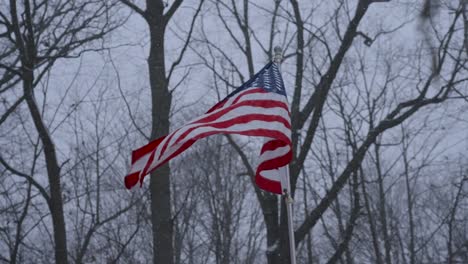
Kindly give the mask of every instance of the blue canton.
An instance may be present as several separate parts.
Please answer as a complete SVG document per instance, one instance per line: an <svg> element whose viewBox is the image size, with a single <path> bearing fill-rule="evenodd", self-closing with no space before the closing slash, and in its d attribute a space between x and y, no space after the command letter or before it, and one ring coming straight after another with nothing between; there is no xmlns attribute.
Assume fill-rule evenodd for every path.
<svg viewBox="0 0 468 264"><path fill-rule="evenodd" d="M259 87L264 89L269 92L274 92L286 96L284 84L277 64L270 62L262 69L249 80L226 97L228 98L234 95L243 90L253 87Z"/></svg>

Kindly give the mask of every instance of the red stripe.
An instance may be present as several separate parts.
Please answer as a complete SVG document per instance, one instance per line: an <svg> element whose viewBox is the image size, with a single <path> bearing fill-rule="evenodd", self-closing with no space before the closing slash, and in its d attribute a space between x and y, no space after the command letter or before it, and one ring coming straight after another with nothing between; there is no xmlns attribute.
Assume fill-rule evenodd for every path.
<svg viewBox="0 0 468 264"><path fill-rule="evenodd" d="M135 172L137 173L128 174L130 175L125 176L124 182L127 189L130 189L138 183L139 177L140 172Z"/></svg>
<svg viewBox="0 0 468 264"><path fill-rule="evenodd" d="M205 114L208 114L214 111L219 108L222 108L224 105L228 100L228 98L225 99L219 102L209 109Z"/></svg>
<svg viewBox="0 0 468 264"><path fill-rule="evenodd" d="M238 107L247 105L248 106L261 107L266 108L270 108L281 107L289 112L288 108L286 103L279 101L269 100L257 101L253 100L249 100L236 104L238 105L233 105L213 114L207 116L203 118L189 124L187 126L199 123L206 123L215 121L229 112L234 110ZM160 153L158 159L161 158L167 148L169 143L178 130L183 129L183 127L175 131L169 135L170 138L164 143L163 149ZM180 141L180 137L184 138L185 136L193 130L203 125L193 127L182 134L177 141L178 142ZM285 126L289 128L291 123L287 119ZM282 120L281 122L285 123Z"/></svg>
<svg viewBox="0 0 468 264"><path fill-rule="evenodd" d="M258 173L264 170L271 170L276 169L280 167L282 167L288 164L292 159L292 153L290 150L288 153L282 156L264 161L259 164L257 168L257 173Z"/></svg>
<svg viewBox="0 0 468 264"><path fill-rule="evenodd" d="M271 122L275 121L283 123L285 127L290 128L289 121L279 116L266 115L258 114L252 114L250 115L242 116L225 121L217 123L211 124L202 124L198 126L194 127L187 131L179 137L175 144L178 144L182 140L192 131L197 128L202 127L227 128L235 124L241 124L251 122L256 120L263 121ZM137 150L133 151L132 164L138 159L156 149L165 137L161 137L153 141ZM170 134L168 139L165 143L161 152L158 158L159 160L161 158L167 148L171 138L173 137L178 130ZM262 134L258 135L257 132L261 131L270 131L268 130L258 130L256 132L238 133L240 134L244 134L262 136L273 137L270 132L266 132L266 134ZM223 133L223 131L213 131L215 132L203 133L195 137L195 140L199 139L208 135L208 134ZM147 170L149 166L154 159L154 152L153 152L143 172ZM281 133L281 138L285 136ZM144 173L145 176L148 173Z"/></svg>
<svg viewBox="0 0 468 264"><path fill-rule="evenodd" d="M183 140L184 138L194 130L201 127L226 128L238 124L244 124L255 120L264 121L274 122L274 121L282 123L286 128L291 128L291 125L289 121L281 116L275 115L253 114L249 114L247 115L239 116L231 119L216 123L206 123L195 126L182 133L179 137L174 144L176 144ZM171 133L165 143L162 149L158 158L159 160L164 154L164 153L168 147L170 142L176 133L185 127L182 127ZM197 124L200 121L195 122L191 124ZM217 118L212 121L215 121L219 118Z"/></svg>
<svg viewBox="0 0 468 264"><path fill-rule="evenodd" d="M166 136L163 136L148 143L148 144L133 151L132 152L132 162L130 163L134 164L137 160L151 152L151 151L157 147Z"/></svg>
<svg viewBox="0 0 468 264"><path fill-rule="evenodd" d="M256 172L256 176L255 180L257 185L262 189L268 191L279 194L282 194L281 182L268 179L262 176L261 173L262 171L269 170L277 169L281 167L286 166L291 161L292 157L292 153L290 150L286 155L265 161L260 164L259 165Z"/></svg>
<svg viewBox="0 0 468 264"><path fill-rule="evenodd" d="M236 109L237 107L244 106L250 106L268 108L272 108L279 107L283 108L288 111L289 111L286 103L279 101L268 100L258 101L253 100L249 100L236 104L238 105L233 105L213 114L189 124L206 123L213 122L226 114L231 111ZM195 129L205 125L206 124L201 124L201 125L193 127L186 131L177 139L176 143L181 141L188 134ZM290 128L290 121L285 119L281 120L267 119L265 117L265 121L271 120L272 121L278 121L283 123L288 128ZM230 121L222 121L224 122L219 122L220 126L219 128L224 128L228 126L231 126ZM159 159L163 154L167 147L167 144L169 144L170 140L166 140L164 148L163 146L164 151L161 151L161 156L160 154ZM242 122L238 123L245 123L249 121L247 120L237 119ZM171 140L175 132L170 135ZM254 118L254 113L250 115ZM228 124L226 125L220 125L222 124ZM267 115L262 115L266 117ZM230 120L234 120L234 118ZM273 115L268 115L269 116Z"/></svg>
<svg viewBox="0 0 468 264"><path fill-rule="evenodd" d="M238 96L238 98L234 99L233 103L237 102L240 97L242 97L247 94L256 93L266 93L266 91L262 88L250 88L246 90L235 95L233 96ZM228 97L223 100L219 102L209 109L205 114L211 113L212 112L223 107L232 97ZM231 105L233 104L232 102Z"/></svg>
<svg viewBox="0 0 468 264"><path fill-rule="evenodd" d="M279 107L284 109L288 112L288 107L286 103L282 101L274 100L256 100L252 99L254 100L248 100L240 102L234 105L229 106L217 112L213 113L193 122L189 123L189 124L205 123L214 121L223 116L229 112L239 107L244 106L248 106L264 108L274 108Z"/></svg>
<svg viewBox="0 0 468 264"><path fill-rule="evenodd" d="M277 181L275 181L265 178L258 174L257 174L255 178L256 185L263 190L278 194L282 194L282 191L281 182Z"/></svg>
<svg viewBox="0 0 468 264"><path fill-rule="evenodd" d="M147 169L148 171L149 167L153 161L154 159L155 153L157 149L156 147L151 153L151 154L144 168L141 173L143 175L147 174Z"/></svg>
<svg viewBox="0 0 468 264"><path fill-rule="evenodd" d="M232 119L216 123L202 124L198 126L193 127L189 129L179 136L179 137L174 144L176 144L183 140L189 134L194 130L200 128L210 127L220 129L228 128L232 126L240 124L245 124L254 121L278 122L282 123L285 127L290 129L290 125L289 121L280 116L272 115L254 114L245 115L233 118Z"/></svg>
<svg viewBox="0 0 468 264"><path fill-rule="evenodd" d="M256 177L256 182L258 186L264 190L280 194L282 193L281 186L280 182L273 181L263 177L259 173L264 170L269 170L277 168L284 166L289 163L292 157L292 153L289 151L286 155L270 160L262 162L257 168ZM142 175L140 179L139 178L141 184L147 175L175 157L184 151L192 145L199 139L215 134L216 131L206 132L207 133L200 134L196 137L185 142L170 156L163 161L157 166L148 171L146 171L148 169L150 162L145 166L146 173ZM125 177L125 186L129 189L137 184L140 172L136 172ZM253 130L240 132L237 134L252 136L264 136L264 133L258 134L259 130ZM289 144L284 142L283 144ZM222 133L221 131L217 133Z"/></svg>
<svg viewBox="0 0 468 264"><path fill-rule="evenodd" d="M260 93L263 94L268 92L262 88L256 88L254 89L248 89L247 92L245 92L243 93L234 100L233 101L231 105L233 105L237 103L241 98L247 95L256 93Z"/></svg>
<svg viewBox="0 0 468 264"><path fill-rule="evenodd" d="M179 149L170 156L164 160L165 161L159 163L157 166L146 172L146 174L142 175L140 179L140 184L142 184L144 179L146 176L147 175L155 170L178 155L184 151L196 142L196 140L187 140L183 145L179 147Z"/></svg>
<svg viewBox="0 0 468 264"><path fill-rule="evenodd" d="M161 151L159 156L158 157L158 161L161 158L167 148L169 143L172 139L175 134L180 130L184 128L185 127L182 127L178 129L171 133L165 143Z"/></svg>
<svg viewBox="0 0 468 264"><path fill-rule="evenodd" d="M232 132L228 130L214 131L208 131L197 135L184 142L183 145L175 152L180 153L178 150L187 144L185 142L189 142L193 141L190 145L194 143L196 141L205 137L216 134L221 134L226 133L242 135L251 136L259 136L264 137L279 138L289 143L290 145L290 139L282 133L277 131L278 130L256 129L251 129L249 130ZM170 160L173 156L173 154L171 154L171 156L160 162L162 164ZM175 143L174 145L171 146L175 146Z"/></svg>
<svg viewBox="0 0 468 264"><path fill-rule="evenodd" d="M264 152L274 150L281 147L287 146L288 144L287 142L280 140L272 140L267 142L263 145L260 153L263 154Z"/></svg>
<svg viewBox="0 0 468 264"><path fill-rule="evenodd" d="M289 110L287 104L281 101L271 100L248 100L243 102L236 105L232 104L219 112L213 113L202 118L192 122L186 125L187 126L194 124L201 123L206 123L215 121L229 112L236 109L238 107L243 106L247 106L245 105L256 107L271 108L280 107L285 109L289 114ZM159 155L158 160L162 156L167 148L169 143L174 135L178 131L186 126L184 126L171 133L168 139L165 143ZM236 101L245 95L255 93L266 93L265 89L259 88L249 90L234 100ZM216 110L214 109L210 109L207 113ZM225 103L223 100L223 105Z"/></svg>
<svg viewBox="0 0 468 264"><path fill-rule="evenodd" d="M140 181L142 181L145 176L158 168L162 165L178 155L184 151L189 147L194 144L197 140L211 135L217 134L221 134L226 133L243 135L250 136L260 136L265 137L280 138L284 140L290 144L290 139L282 133L275 130L258 129L252 130L245 131L237 131L234 133L228 130L218 131L210 131L203 133L199 134L184 142L176 151L163 161L159 161L157 166L148 170L146 174L141 177ZM176 145L172 145L173 147ZM282 167L281 166L276 167Z"/></svg>
<svg viewBox="0 0 468 264"><path fill-rule="evenodd" d="M229 130L213 131L208 131L197 135L186 141L197 140L211 135L218 134L223 134L225 133L242 135L251 136L259 136L264 137L279 138L290 143L290 139L282 133L277 131L278 130L258 129L248 129L250 130L241 131L237 131L233 132ZM163 163L168 161L168 159L167 159L163 161Z"/></svg>
<svg viewBox="0 0 468 264"><path fill-rule="evenodd" d="M269 99L251 99L240 102L245 96L257 93L269 93L262 88L250 88L244 91L226 99L218 103L208 110L205 115L187 125L195 125L179 135L174 144L170 143L176 135L183 127L166 136L161 137L132 152L132 164L146 155L151 154L142 171L130 174L125 177L125 184L127 188L131 188L140 181L142 183L146 175L150 173L180 154L192 145L199 139L212 135L225 133L252 136L257 136L273 138L262 146L261 155L267 151L273 151L281 147L291 146L291 140L289 135L283 133L279 130L262 128L254 129L248 129L249 123L254 121L279 122L289 129L291 128L289 110L286 101ZM281 156L261 162L257 168L255 181L260 188L264 190L279 194L282 194L281 181L271 180L260 175L261 171L277 169L288 164L292 158L292 152L290 147L289 152ZM258 107L268 109L279 107L287 110L288 116L282 116L278 114L263 114L260 108L257 113L246 114L234 117L228 120L220 121L216 121L228 113L242 106ZM188 135L198 128L205 128L222 129L219 131L208 131L196 134L187 139ZM245 125L247 129L239 131L232 131L228 129L235 125ZM168 148L175 150L170 156L163 160L159 161L166 152ZM162 149L158 158L155 154L158 149ZM157 160L155 168L150 168L155 159ZM160 144L166 139L163 145Z"/></svg>

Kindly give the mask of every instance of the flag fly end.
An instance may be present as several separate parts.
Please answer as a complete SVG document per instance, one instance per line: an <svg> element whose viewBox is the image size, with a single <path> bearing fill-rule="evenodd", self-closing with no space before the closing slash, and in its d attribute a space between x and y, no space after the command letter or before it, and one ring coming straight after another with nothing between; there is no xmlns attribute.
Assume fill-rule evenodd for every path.
<svg viewBox="0 0 468 264"><path fill-rule="evenodd" d="M134 173L126 176L124 180L125 186L128 189L130 189L138 183L139 177L139 173Z"/></svg>

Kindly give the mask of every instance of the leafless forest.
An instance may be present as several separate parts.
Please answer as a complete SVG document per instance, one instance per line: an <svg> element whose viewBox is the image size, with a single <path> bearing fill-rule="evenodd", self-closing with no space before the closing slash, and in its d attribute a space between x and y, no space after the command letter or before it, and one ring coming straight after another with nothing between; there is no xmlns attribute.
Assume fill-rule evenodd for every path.
<svg viewBox="0 0 468 264"><path fill-rule="evenodd" d="M240 85L272 59L274 46L283 50L282 72L290 105L294 159L290 166L294 203L294 224L298 263L383 264L468 263L468 0L260 0L170 0L0 0L0 263L143 263L174 264L289 263L289 254L285 205L281 197L261 191L253 182L261 139L236 136L214 136L197 143L181 156L154 172L140 187L126 191L123 181L129 165L131 150L167 133L200 114Z"/></svg>

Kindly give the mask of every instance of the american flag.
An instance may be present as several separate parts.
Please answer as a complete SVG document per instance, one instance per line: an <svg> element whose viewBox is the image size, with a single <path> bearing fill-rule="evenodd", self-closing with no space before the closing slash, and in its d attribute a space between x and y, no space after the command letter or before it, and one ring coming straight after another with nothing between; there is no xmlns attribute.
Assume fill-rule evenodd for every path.
<svg viewBox="0 0 468 264"><path fill-rule="evenodd" d="M271 61L248 81L210 109L206 113L167 135L157 139L142 147L132 152L131 168L129 173L125 178L125 185L129 190L139 182L142 183L145 176L187 149L199 139L216 134L235 134L262 137L266 138L260 152L259 163L256 171L255 180L258 187L266 191L281 194L283 189L289 189L289 176L286 168L292 158L291 129L290 115L283 81L277 65Z"/></svg>

